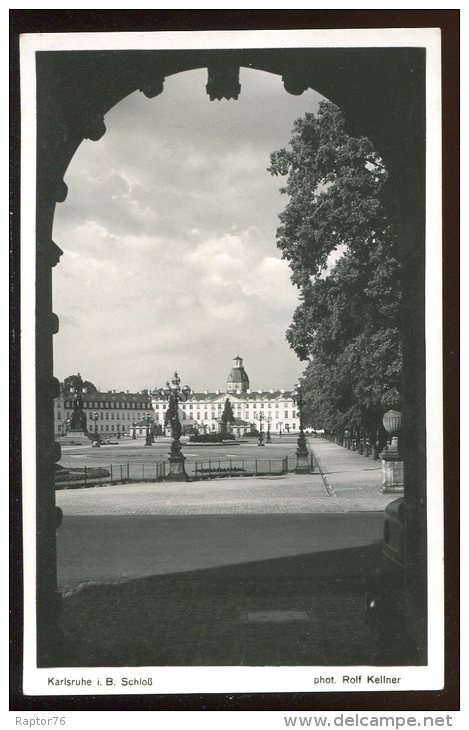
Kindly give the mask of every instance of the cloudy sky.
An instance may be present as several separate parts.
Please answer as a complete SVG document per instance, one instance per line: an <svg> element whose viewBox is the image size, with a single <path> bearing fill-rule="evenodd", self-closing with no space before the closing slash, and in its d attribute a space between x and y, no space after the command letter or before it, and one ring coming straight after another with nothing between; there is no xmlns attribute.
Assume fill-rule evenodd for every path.
<svg viewBox="0 0 469 730"><path fill-rule="evenodd" d="M279 77L242 68L239 100L210 102L205 90L206 70L189 71L166 79L164 92L151 101L136 91L106 115L107 134L98 142L84 141L72 161L65 177L69 190L67 201L57 206L53 239L65 252L54 272L54 309L60 316L60 332L55 338L55 375L61 379L78 371L102 389L138 389L163 385L175 368L193 389L223 388L235 354L244 357L252 388L291 387L303 369L284 337L297 303L297 290L290 284L288 263L282 261L275 240L278 216L288 199L278 192L283 180L267 173L270 152L288 144L293 121L307 111L315 111L321 97L311 90L296 98L286 93Z"/></svg>

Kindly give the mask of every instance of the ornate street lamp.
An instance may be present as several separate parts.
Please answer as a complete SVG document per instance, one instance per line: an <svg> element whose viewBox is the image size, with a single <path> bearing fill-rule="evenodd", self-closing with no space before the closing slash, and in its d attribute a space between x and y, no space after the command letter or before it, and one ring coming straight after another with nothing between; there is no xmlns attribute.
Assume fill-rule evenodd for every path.
<svg viewBox="0 0 469 730"><path fill-rule="evenodd" d="M97 422L99 418L98 412L94 411L92 415L92 419L94 420L95 426L95 445L99 447L101 445L98 433L98 427Z"/></svg>
<svg viewBox="0 0 469 730"><path fill-rule="evenodd" d="M266 443L269 444L272 442L271 438L270 429L270 425L272 421L272 418L269 416L265 418L267 424L267 428Z"/></svg>
<svg viewBox="0 0 469 730"><path fill-rule="evenodd" d="M297 441L298 447L296 451L297 459L297 464L295 470L296 473L311 473L310 455L308 451L304 432L303 419L303 388L298 382L292 394L292 399L297 406L300 425L300 433Z"/></svg>
<svg viewBox="0 0 469 730"><path fill-rule="evenodd" d="M254 411L254 419L258 421L260 425L259 430L259 437L258 446L264 447L265 446L264 441L264 437L262 425L265 418L265 417L262 411L258 414Z"/></svg>
<svg viewBox="0 0 469 730"><path fill-rule="evenodd" d="M151 446L152 444L151 436L150 431L150 425L152 417L150 412L146 412L144 419L146 423L146 435L145 446Z"/></svg>
<svg viewBox="0 0 469 730"><path fill-rule="evenodd" d="M188 477L185 471L185 458L181 451L181 443L180 439L182 431L178 410L179 403L187 400L191 390L187 385L180 387L180 379L176 371L170 385L168 380L165 387L157 390L157 394L168 401L169 405L172 441L169 456L170 470L167 479L171 481L188 481Z"/></svg>
<svg viewBox="0 0 469 730"><path fill-rule="evenodd" d="M136 424L135 420L132 424L132 439L135 440L136 438Z"/></svg>

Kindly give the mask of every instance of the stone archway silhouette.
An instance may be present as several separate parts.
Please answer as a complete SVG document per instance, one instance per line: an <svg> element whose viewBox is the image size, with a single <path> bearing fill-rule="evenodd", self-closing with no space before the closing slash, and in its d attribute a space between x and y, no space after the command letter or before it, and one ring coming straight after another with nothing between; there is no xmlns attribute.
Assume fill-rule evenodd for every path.
<svg viewBox="0 0 469 730"><path fill-rule="evenodd" d="M413 619L409 628L416 639L415 664L426 662L426 552L425 361L425 50L421 48L305 48L295 49L78 51L40 51L36 53L37 85L36 330L37 506L37 666L53 666L60 663L61 641L58 625L60 603L57 591L56 566L54 465L60 458L60 445L54 442L53 400L59 393L59 383L53 374L53 335L58 332L59 320L52 307L52 268L58 264L62 252L52 239L55 206L66 199L67 191L63 178L71 159L84 139L99 140L105 132L104 115L121 100L138 89L150 98L162 93L166 76L202 67L208 70L207 92L211 99L236 99L241 91L239 84L240 66L280 75L287 93L297 95L311 87L343 109L351 132L369 136L390 171L386 196L398 208L400 220L400 254L403 276L402 344L403 348L403 451L405 466L405 512L409 538L406 571L406 594Z"/></svg>

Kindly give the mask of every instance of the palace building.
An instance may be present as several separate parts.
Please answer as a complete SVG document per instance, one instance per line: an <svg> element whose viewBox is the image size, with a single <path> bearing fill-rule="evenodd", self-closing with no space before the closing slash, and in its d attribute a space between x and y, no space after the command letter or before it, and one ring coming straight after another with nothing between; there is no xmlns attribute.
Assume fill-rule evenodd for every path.
<svg viewBox="0 0 469 730"><path fill-rule="evenodd" d="M151 412L153 417L151 398L147 390L140 393L120 392L115 391L88 393L83 391L83 411L86 417L86 430L92 434L97 433L104 438L127 434L131 434L134 422L136 425L138 435L145 433L144 419L146 412ZM68 426L73 410L73 391L63 391L59 397L54 400L54 430L57 435L64 436L68 430ZM99 417L95 420L93 416L95 412Z"/></svg>
<svg viewBox="0 0 469 730"><path fill-rule="evenodd" d="M250 388L250 381L243 364L243 359L238 354L233 360L232 367L228 375L225 389L197 392L191 390L186 401L179 404L179 416L183 432L193 427L202 432L215 433L221 430L221 417L228 397L236 420L228 428L235 436L243 436L255 428L266 432L269 426L272 433L291 433L299 431L299 419L297 409L292 397L292 392L284 389L256 390ZM90 435L96 433L105 438L119 435L132 435L134 429L138 437L144 435L146 430L145 415L150 411L154 424L165 430L165 416L169 403L155 393L150 393L146 390L136 393L112 390L107 392L83 393L83 411L86 417L86 426ZM56 435L62 436L66 434L73 409L73 393L65 390L54 402L54 423ZM95 422L94 413L99 416Z"/></svg>
<svg viewBox="0 0 469 730"><path fill-rule="evenodd" d="M191 391L186 402L179 404L179 414L182 428L193 426L208 433L221 431L221 418L227 397L229 398L236 421L229 428L236 436L247 434L254 428L260 429L260 424L262 419L262 430L267 431L268 424L272 433L295 432L299 430L299 419L296 406L292 398L292 392L283 389L251 390L249 378L244 368L243 360L238 354L233 361L224 390L205 391L199 392ZM154 397L152 403L156 422L164 426L165 414L168 404L164 399Z"/></svg>

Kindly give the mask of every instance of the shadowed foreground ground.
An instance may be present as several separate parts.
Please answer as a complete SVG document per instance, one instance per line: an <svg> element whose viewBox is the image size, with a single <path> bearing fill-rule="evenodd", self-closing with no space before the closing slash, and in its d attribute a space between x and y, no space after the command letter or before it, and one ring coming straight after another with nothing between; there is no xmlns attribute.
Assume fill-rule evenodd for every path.
<svg viewBox="0 0 469 730"><path fill-rule="evenodd" d="M390 662L381 659L364 623L364 585L366 572L379 564L381 547L373 546L276 559L106 584L85 584L64 596L63 626L65 643L65 666L150 666L271 665L382 665ZM406 664L404 657L395 657L392 664ZM259 618L258 611L269 612Z"/></svg>

